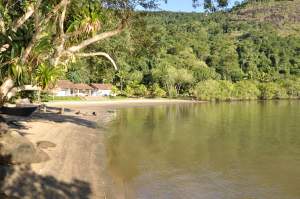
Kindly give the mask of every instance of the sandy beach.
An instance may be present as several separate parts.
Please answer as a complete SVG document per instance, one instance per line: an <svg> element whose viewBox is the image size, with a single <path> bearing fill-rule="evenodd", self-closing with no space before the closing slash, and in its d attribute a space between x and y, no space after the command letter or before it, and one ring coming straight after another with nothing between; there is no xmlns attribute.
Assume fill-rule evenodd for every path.
<svg viewBox="0 0 300 199"><path fill-rule="evenodd" d="M18 165L13 167L11 171L7 174L3 188L6 195L18 198L75 199L123 198L121 194L116 191L113 194L111 189L113 182L105 173L105 157L104 134L106 125L115 115L114 109L124 107L179 103L193 103L192 101L176 100L152 100L144 99L142 100L121 100L90 102L57 102L47 103L49 112L45 113L35 113L31 118L8 118L8 120L16 120L22 125L17 131L34 143L45 141L53 143L57 146L42 149L49 155L50 160L40 163L29 165ZM64 115L58 115L59 107L65 107ZM91 114L95 111L96 115Z"/></svg>

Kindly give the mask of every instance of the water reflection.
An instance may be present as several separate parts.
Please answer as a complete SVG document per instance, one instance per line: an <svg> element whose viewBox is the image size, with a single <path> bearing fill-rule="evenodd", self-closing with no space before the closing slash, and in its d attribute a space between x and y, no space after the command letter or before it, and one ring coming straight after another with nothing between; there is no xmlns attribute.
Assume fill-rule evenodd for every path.
<svg viewBox="0 0 300 199"><path fill-rule="evenodd" d="M126 198L203 198L207 199L214 198L230 198L234 199L251 198L295 199L300 197L300 101L285 101L275 102L244 102L234 103L178 105L120 109L116 119L111 123L106 141L107 154L109 162L108 167L109 172L124 189Z"/></svg>

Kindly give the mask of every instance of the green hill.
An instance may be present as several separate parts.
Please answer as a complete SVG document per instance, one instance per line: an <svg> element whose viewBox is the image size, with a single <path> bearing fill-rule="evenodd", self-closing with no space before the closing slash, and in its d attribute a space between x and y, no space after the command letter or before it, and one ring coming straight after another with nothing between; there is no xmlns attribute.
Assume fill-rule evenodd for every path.
<svg viewBox="0 0 300 199"><path fill-rule="evenodd" d="M219 87L219 83L224 86L218 94L213 94L222 96L222 90L232 94L228 89L233 87L238 83L242 82L242 90L247 92L251 88L260 88L259 98L287 97L289 95L284 91L287 82L291 85L298 85L297 89L293 88L293 97L300 97L300 87L299 83L300 71L300 32L297 28L299 24L299 1L285 1L265 3L249 3L243 4L227 12L218 12L210 14L200 13L148 12L137 13L136 17L132 22L129 29L121 35L103 43L93 46L93 50L109 52L117 61L120 69L116 74L106 62L100 62L93 58L80 64L92 66L89 73L93 75L80 75L88 78L87 81L103 81L114 82L127 96L138 95L145 95L148 89L153 93L154 88L162 89L170 96L195 94L195 90L207 81L216 81L218 84L212 83L206 84L205 88L212 86L211 90L219 90L212 85ZM73 73L81 70L70 70L70 77L81 77ZM274 93L269 95L265 94L268 90ZM246 80L251 82L249 86L249 82L243 84Z"/></svg>
<svg viewBox="0 0 300 199"><path fill-rule="evenodd" d="M266 1L260 2L246 3L240 6L238 6L230 13L230 17L237 22L241 21L263 23L267 23L279 28L277 30L283 34L299 34L300 28L300 0L291 0L289 1Z"/></svg>

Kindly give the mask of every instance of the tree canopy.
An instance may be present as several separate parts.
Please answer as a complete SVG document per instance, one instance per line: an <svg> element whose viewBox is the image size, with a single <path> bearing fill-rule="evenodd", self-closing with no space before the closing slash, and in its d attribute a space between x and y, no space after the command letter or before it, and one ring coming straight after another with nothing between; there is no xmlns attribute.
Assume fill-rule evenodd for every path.
<svg viewBox="0 0 300 199"><path fill-rule="evenodd" d="M57 0L53 1L29 0L16 1L2 0L0 4L0 77L1 83L8 79L15 81L15 85L32 84L39 84L46 88L45 82L52 85L56 78L46 78L45 74L59 77L54 69L60 68L61 75L75 82L112 82L122 91L126 88L139 89L144 86L149 89L160 87L170 95L191 95L197 84L207 80L223 80L233 82L238 82L244 80L251 80L264 83L278 81L285 78L297 78L299 74L299 35L288 34L284 35L278 32L278 27L270 22L281 20L277 15L265 17L266 22L260 22L246 19L240 20L236 13L242 13L244 18L249 11L236 10L247 6L247 2L236 7L232 12L223 9L229 4L227 0L192 0L193 6L202 6L206 9L215 13L206 14L196 13L141 12L134 11L137 6L147 9L154 9L166 1L152 0L99 0L95 1L87 0ZM106 58L99 60L99 56ZM118 71L113 70L118 67Z"/></svg>

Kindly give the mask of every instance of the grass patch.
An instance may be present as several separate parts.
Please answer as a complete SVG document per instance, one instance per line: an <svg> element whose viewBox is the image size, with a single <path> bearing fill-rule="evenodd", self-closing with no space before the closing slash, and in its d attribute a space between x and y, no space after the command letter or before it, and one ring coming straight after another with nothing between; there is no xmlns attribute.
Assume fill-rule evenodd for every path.
<svg viewBox="0 0 300 199"><path fill-rule="evenodd" d="M50 100L53 101L83 101L85 100L81 97L77 96L55 96Z"/></svg>

